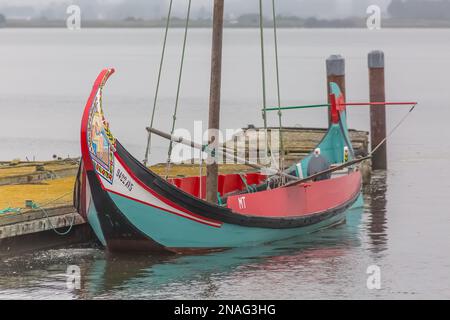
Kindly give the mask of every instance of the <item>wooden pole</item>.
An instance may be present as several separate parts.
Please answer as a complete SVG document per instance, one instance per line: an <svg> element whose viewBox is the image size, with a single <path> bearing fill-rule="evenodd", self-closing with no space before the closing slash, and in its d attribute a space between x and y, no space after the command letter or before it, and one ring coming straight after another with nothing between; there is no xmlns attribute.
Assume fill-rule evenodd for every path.
<svg viewBox="0 0 450 320"><path fill-rule="evenodd" d="M220 126L220 107L221 85L222 48L223 28L224 4L224 0L214 0L213 27L212 42L211 65L210 99L209 108L209 131L208 135L209 139L209 143L216 151L219 141L219 137L218 133ZM206 200L213 204L217 204L218 176L218 151L211 155L208 155L207 164L206 187Z"/></svg>
<svg viewBox="0 0 450 320"><path fill-rule="evenodd" d="M381 102L385 101L385 86L384 63L384 53L381 51L373 51L368 54L369 77L370 93L370 102ZM386 136L386 114L385 105L370 106L370 117L371 127L370 131L371 141L371 147L377 146ZM374 153L372 160L372 169L387 169L387 153L386 142Z"/></svg>
<svg viewBox="0 0 450 320"><path fill-rule="evenodd" d="M330 87L329 82L335 82L340 88L345 100L346 95L345 78L345 59L340 55L331 55L326 61L327 83L328 103L331 103L330 98ZM331 115L329 110L328 115L329 123L331 120Z"/></svg>

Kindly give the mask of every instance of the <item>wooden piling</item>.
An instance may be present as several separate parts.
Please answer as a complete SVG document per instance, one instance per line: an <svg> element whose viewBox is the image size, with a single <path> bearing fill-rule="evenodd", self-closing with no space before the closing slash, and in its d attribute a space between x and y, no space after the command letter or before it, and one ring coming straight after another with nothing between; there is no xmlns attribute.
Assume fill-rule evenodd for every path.
<svg viewBox="0 0 450 320"><path fill-rule="evenodd" d="M331 103L330 98L330 89L329 82L335 82L339 86L343 95L345 100L346 95L345 78L345 60L343 56L339 55L331 55L326 61L327 83L328 103ZM329 121L331 121L330 116L330 111L328 114Z"/></svg>
<svg viewBox="0 0 450 320"><path fill-rule="evenodd" d="M381 102L385 101L385 83L384 60L384 53L381 51L373 51L368 54L369 79L370 93L370 102ZM379 144L386 136L386 111L384 105L370 106L370 126L371 148L373 148ZM372 169L387 169L387 152L386 143L384 143L374 154L372 158Z"/></svg>

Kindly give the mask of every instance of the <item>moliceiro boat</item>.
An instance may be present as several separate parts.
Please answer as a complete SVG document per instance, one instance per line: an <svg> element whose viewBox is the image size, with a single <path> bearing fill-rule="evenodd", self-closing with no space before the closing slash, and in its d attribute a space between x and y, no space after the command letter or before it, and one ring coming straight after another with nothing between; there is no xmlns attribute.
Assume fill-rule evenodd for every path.
<svg viewBox="0 0 450 320"><path fill-rule="evenodd" d="M75 189L75 205L80 213L88 220L101 243L111 251L131 251L150 252L155 251L196 252L255 245L309 233L343 222L347 210L357 202L361 191L361 175L355 165L342 166L355 160L347 129L345 105L338 86L331 82L331 114L328 132L310 155L283 172L270 176L260 173L218 175L218 204L205 201L204 189L199 186L205 184L204 177L193 177L166 179L153 172L132 156L113 135L103 113L102 100L103 88L114 69L105 69L97 77L83 114L81 129L81 143L82 159ZM290 178L288 183L275 183L274 176Z"/></svg>

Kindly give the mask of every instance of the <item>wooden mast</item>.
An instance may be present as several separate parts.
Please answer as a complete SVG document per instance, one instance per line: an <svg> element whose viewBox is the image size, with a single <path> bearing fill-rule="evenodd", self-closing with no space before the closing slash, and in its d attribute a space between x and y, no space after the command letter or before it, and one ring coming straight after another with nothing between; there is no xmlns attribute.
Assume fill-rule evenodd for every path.
<svg viewBox="0 0 450 320"><path fill-rule="evenodd" d="M210 146L217 150L219 136L218 131L220 127L220 107L221 85L222 49L223 28L224 6L224 0L214 0L213 26L212 39L211 70L210 92L209 113L209 123L208 127L209 131L208 137ZM206 189L206 200L211 203L217 204L218 176L218 161L217 152L208 155L207 164Z"/></svg>

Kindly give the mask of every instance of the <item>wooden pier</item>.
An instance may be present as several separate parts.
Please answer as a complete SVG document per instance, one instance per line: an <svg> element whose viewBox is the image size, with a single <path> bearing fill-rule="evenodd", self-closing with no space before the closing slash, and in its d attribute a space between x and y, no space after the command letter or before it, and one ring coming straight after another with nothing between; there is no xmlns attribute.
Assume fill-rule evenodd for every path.
<svg viewBox="0 0 450 320"><path fill-rule="evenodd" d="M326 129L295 127L286 127L282 129L282 140L283 149L284 167L288 167L298 160L307 156L320 141L326 133ZM235 135L231 148L235 155L245 155L245 158L254 162L260 162L260 158L254 158L254 156L260 155L261 147L265 150L265 135L263 129L251 126L244 128L241 133ZM368 154L368 137L369 133L365 131L349 130L350 136L356 156L364 156ZM268 128L268 137L269 141L278 141L279 137L278 128ZM224 145L229 148L229 142ZM277 154L276 157L281 156Z"/></svg>

